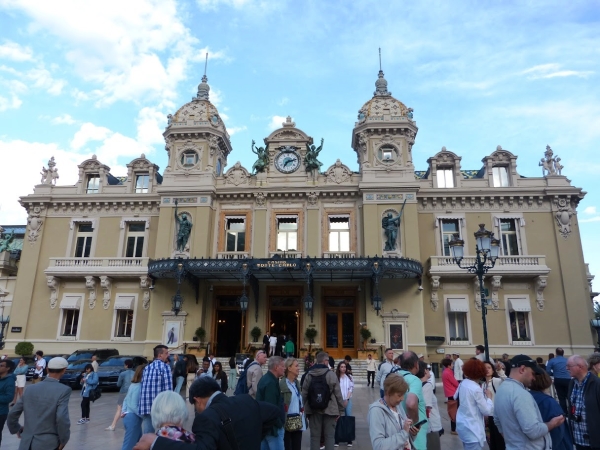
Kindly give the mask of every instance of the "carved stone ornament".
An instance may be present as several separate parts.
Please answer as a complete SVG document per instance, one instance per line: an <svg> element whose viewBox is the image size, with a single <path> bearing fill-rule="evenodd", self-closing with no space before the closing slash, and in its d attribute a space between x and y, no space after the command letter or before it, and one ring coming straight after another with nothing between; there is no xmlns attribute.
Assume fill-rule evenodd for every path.
<svg viewBox="0 0 600 450"><path fill-rule="evenodd" d="M142 305L144 310L148 310L150 306L150 288L152 284L152 282L151 278L145 275L140 277L140 287L143 291L143 301Z"/></svg>
<svg viewBox="0 0 600 450"><path fill-rule="evenodd" d="M214 155L219 149L219 139L217 136L211 135L208 137L209 145L210 156L214 156Z"/></svg>
<svg viewBox="0 0 600 450"><path fill-rule="evenodd" d="M477 311L481 311L481 297L480 286L479 281L477 277L475 277L473 282L474 284L475 303L475 307Z"/></svg>
<svg viewBox="0 0 600 450"><path fill-rule="evenodd" d="M264 207L266 203L266 197L264 193L260 192L258 193L257 193L255 198L257 206L262 207Z"/></svg>
<svg viewBox="0 0 600 450"><path fill-rule="evenodd" d="M542 167L543 177L561 175L561 172L564 167L560 162L562 160L558 157L553 157L553 151L549 145L547 144L546 149L544 156L541 160L538 165Z"/></svg>
<svg viewBox="0 0 600 450"><path fill-rule="evenodd" d="M55 185L59 177L54 157L52 156L48 163L48 168L42 166L41 179L41 184L51 185Z"/></svg>
<svg viewBox="0 0 600 450"><path fill-rule="evenodd" d="M536 301L538 310L543 311L544 309L544 299L543 292L547 285L548 276L539 276L535 278Z"/></svg>
<svg viewBox="0 0 600 450"><path fill-rule="evenodd" d="M86 287L89 291L89 304L90 310L94 308L96 304L96 281L95 277L91 276L85 276L85 285Z"/></svg>
<svg viewBox="0 0 600 450"><path fill-rule="evenodd" d="M440 281L441 277L439 276L431 276L431 300L430 298L431 307L433 311L437 311L438 310L439 302L438 291L440 287Z"/></svg>
<svg viewBox="0 0 600 450"><path fill-rule="evenodd" d="M352 174L349 168L341 163L340 159L337 159L334 165L331 166L325 173L326 178L326 182L340 184L347 181L351 178Z"/></svg>
<svg viewBox="0 0 600 450"><path fill-rule="evenodd" d="M50 290L50 306L53 310L56 307L58 299L60 283L60 279L56 277L52 276L47 276L47 285Z"/></svg>
<svg viewBox="0 0 600 450"><path fill-rule="evenodd" d="M250 175L247 170L243 167L238 160L232 168L228 170L224 176L226 184L232 184L235 186L242 184L247 184L250 177Z"/></svg>
<svg viewBox="0 0 600 450"><path fill-rule="evenodd" d="M557 203L558 211L555 216L559 229L561 236L566 239L568 238L571 232L571 219L575 212L571 206L570 201L564 198L560 198Z"/></svg>
<svg viewBox="0 0 600 450"><path fill-rule="evenodd" d="M491 285L492 289L492 295L491 299L492 303L492 308L496 311L499 307L499 301L498 292L499 290L502 286L501 282L502 276L495 276L497 275L493 276L492 277Z"/></svg>
<svg viewBox="0 0 600 450"><path fill-rule="evenodd" d="M103 307L104 309L108 309L110 305L111 293L112 284L112 280L110 277L106 276L101 276L100 279L100 284L103 290Z"/></svg>
<svg viewBox="0 0 600 450"><path fill-rule="evenodd" d="M316 192L310 192L308 195L308 204L312 206L316 205L318 200L318 193Z"/></svg>
<svg viewBox="0 0 600 450"><path fill-rule="evenodd" d="M40 230L44 222L40 217L41 208L36 206L30 214L28 218L28 225L29 229L27 235L28 240L32 246L36 242L39 236Z"/></svg>

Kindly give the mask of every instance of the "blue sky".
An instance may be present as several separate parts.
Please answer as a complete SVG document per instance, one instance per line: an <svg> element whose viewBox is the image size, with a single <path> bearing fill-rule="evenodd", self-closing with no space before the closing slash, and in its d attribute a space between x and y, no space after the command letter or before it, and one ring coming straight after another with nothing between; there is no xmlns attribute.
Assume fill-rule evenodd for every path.
<svg viewBox="0 0 600 450"><path fill-rule="evenodd" d="M204 54L209 52L208 73L212 102L217 106L232 137L233 151L228 162L229 168L238 160L249 169L253 161L249 143L261 141L289 115L310 136L326 139L322 157L325 168L339 158L356 171L356 158L349 144L358 109L372 96L378 69L378 47L382 48L383 67L392 95L414 109L419 131L413 151L416 169L426 170L426 160L445 146L461 156L463 169L480 169L482 159L500 145L518 155L518 172L525 176L540 176L538 164L548 143L564 164L563 174L589 193L577 209L586 258L600 282L600 196L597 178L600 162L596 154L600 138L600 7L597 2L449 1L397 2L205 0L133 0L104 2L0 0L0 168L0 224L24 223L27 218L16 199L33 191L40 169L52 155L56 158L61 184L73 184L77 178L76 165L94 153L118 175L126 174L125 164L143 152L163 169L167 160L162 135L167 116L194 96L204 69Z"/></svg>

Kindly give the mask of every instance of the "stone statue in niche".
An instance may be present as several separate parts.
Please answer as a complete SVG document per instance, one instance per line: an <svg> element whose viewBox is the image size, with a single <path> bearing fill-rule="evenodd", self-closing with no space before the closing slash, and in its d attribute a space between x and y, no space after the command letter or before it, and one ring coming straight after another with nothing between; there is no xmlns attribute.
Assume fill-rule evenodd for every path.
<svg viewBox="0 0 600 450"><path fill-rule="evenodd" d="M252 168L252 173L257 173L265 171L269 163L268 144L264 147L255 147L255 142L253 139L251 148L253 153L257 154L257 159Z"/></svg>
<svg viewBox="0 0 600 450"><path fill-rule="evenodd" d="M186 246L190 235L193 224L188 220L186 214L182 214L180 218L178 215L178 202L179 201L175 200L175 210L174 214L175 220L178 225L177 236L177 251L181 252L185 251Z"/></svg>
<svg viewBox="0 0 600 450"><path fill-rule="evenodd" d="M319 170L322 165L322 163L318 160L318 156L323 146L324 140L322 137L321 142L321 146L317 147L313 145L306 144L307 150L305 157L305 169L307 173L313 170Z"/></svg>
<svg viewBox="0 0 600 450"><path fill-rule="evenodd" d="M382 227L385 232L386 240L384 250L390 252L395 250L396 248L398 233L402 216L406 201L405 199L400 212L395 218L392 213L388 212L382 219Z"/></svg>

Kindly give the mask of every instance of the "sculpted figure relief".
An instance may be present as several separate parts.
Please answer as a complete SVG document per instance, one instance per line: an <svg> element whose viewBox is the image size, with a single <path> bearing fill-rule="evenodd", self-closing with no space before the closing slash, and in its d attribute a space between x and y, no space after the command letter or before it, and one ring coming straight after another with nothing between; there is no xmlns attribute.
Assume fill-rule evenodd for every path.
<svg viewBox="0 0 600 450"><path fill-rule="evenodd" d="M48 168L42 167L42 171L40 172L41 178L41 184L55 185L59 177L54 157L51 157L48 163Z"/></svg>
<svg viewBox="0 0 600 450"><path fill-rule="evenodd" d="M396 248L398 233L399 228L403 211L406 201L406 199L403 204L400 212L398 216L394 217L392 213L388 212L382 219L382 227L385 232L386 240L385 244L384 251L394 251Z"/></svg>
<svg viewBox="0 0 600 450"><path fill-rule="evenodd" d="M252 173L264 172L267 167L269 163L268 144L264 147L255 147L255 142L253 139L251 148L253 153L257 154L257 159L252 168Z"/></svg>
<svg viewBox="0 0 600 450"><path fill-rule="evenodd" d="M321 146L317 147L313 145L306 144L307 150L305 158L305 168L307 172L314 170L319 170L322 165L322 163L318 160L318 156L323 146L324 140L322 137L321 142Z"/></svg>
<svg viewBox="0 0 600 450"><path fill-rule="evenodd" d="M174 214L175 220L178 225L177 236L177 251L181 252L185 251L185 248L189 239L189 238L193 224L188 220L186 214L182 214L180 219L178 215L178 202L179 201L175 200L175 210Z"/></svg>
<svg viewBox="0 0 600 450"><path fill-rule="evenodd" d="M8 234L0 233L0 253L6 251L10 251L10 248L12 243L14 239L14 230L10 230L12 231Z"/></svg>

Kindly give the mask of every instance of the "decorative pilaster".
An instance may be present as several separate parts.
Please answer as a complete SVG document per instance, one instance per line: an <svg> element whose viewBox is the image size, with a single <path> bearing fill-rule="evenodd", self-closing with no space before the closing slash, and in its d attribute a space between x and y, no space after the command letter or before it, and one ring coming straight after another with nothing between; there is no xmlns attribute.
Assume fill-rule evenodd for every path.
<svg viewBox="0 0 600 450"><path fill-rule="evenodd" d="M481 295L480 284L477 276L473 279L474 287L475 307L477 311L481 311Z"/></svg>
<svg viewBox="0 0 600 450"><path fill-rule="evenodd" d="M101 276L100 279L100 285L103 290L103 306L104 310L109 308L111 296L112 280L110 277L106 276Z"/></svg>
<svg viewBox="0 0 600 450"><path fill-rule="evenodd" d="M86 276L85 279L86 280L85 285L86 287L89 291L89 304L90 310L94 308L96 304L96 278L92 276Z"/></svg>
<svg viewBox="0 0 600 450"><path fill-rule="evenodd" d="M492 308L496 311L499 307L499 299L498 292L501 287L502 287L501 282L502 276L494 275L491 282L492 292L491 300L492 302Z"/></svg>
<svg viewBox="0 0 600 450"><path fill-rule="evenodd" d="M56 307L59 293L60 279L56 277L52 276L47 276L47 285L50 290L50 306L53 310Z"/></svg>
<svg viewBox="0 0 600 450"><path fill-rule="evenodd" d="M437 311L438 310L439 300L438 295L438 291L440 287L440 281L441 277L439 276L431 276L431 300L430 298L431 307L433 311Z"/></svg>
<svg viewBox="0 0 600 450"><path fill-rule="evenodd" d="M152 284L152 282L151 278L146 275L140 277L140 287L143 291L143 301L142 305L144 310L148 310L150 306L150 288Z"/></svg>
<svg viewBox="0 0 600 450"><path fill-rule="evenodd" d="M536 301L538 310L543 311L544 309L544 299L543 292L547 285L548 276L539 276L535 278Z"/></svg>

